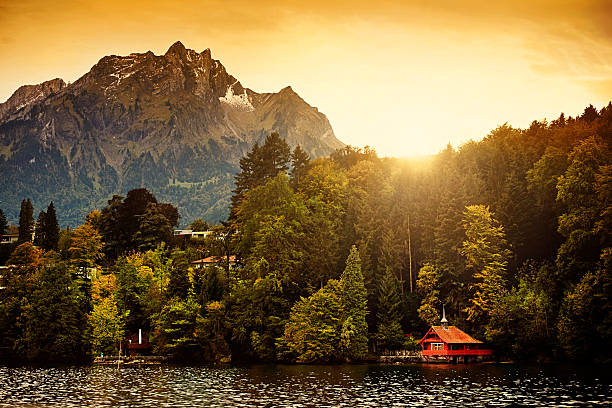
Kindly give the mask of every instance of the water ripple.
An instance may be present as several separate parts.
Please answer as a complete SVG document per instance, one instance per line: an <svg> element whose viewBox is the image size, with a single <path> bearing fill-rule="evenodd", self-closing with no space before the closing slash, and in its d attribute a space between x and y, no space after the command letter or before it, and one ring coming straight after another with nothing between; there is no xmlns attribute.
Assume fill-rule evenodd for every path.
<svg viewBox="0 0 612 408"><path fill-rule="evenodd" d="M567 367L526 367L510 365L454 366L436 366L418 365L396 366L360 365L348 366L305 366L257 365L248 367L189 367L165 366L124 367L120 368L104 366L49 368L16 368L0 367L0 407L16 406L27 407L151 407L213 407L221 406L244 407L440 407L464 407L557 406L561 407L612 406L612 399L609 376Z"/></svg>

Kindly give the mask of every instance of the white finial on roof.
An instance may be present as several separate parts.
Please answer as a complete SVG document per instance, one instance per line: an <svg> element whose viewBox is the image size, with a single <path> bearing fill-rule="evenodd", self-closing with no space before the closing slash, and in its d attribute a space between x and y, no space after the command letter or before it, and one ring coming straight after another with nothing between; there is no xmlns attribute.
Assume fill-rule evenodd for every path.
<svg viewBox="0 0 612 408"><path fill-rule="evenodd" d="M442 327L445 329L448 329L448 321L445 316L445 308L443 304L443 316L441 320Z"/></svg>

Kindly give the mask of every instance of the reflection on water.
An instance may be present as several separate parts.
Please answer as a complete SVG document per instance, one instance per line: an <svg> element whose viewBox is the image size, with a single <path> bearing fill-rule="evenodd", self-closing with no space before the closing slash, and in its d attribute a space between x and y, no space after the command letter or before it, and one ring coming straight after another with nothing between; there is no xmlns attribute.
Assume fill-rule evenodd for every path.
<svg viewBox="0 0 612 408"><path fill-rule="evenodd" d="M610 374L564 366L530 367L511 365L428 365L384 366L380 365L306 366L258 365L247 367L199 367L153 366L120 368L105 366L50 368L14 368L0 367L0 406L63 407L99 406L160 407L180 406L285 407L454 406L556 406L563 407L586 406L612 406Z"/></svg>

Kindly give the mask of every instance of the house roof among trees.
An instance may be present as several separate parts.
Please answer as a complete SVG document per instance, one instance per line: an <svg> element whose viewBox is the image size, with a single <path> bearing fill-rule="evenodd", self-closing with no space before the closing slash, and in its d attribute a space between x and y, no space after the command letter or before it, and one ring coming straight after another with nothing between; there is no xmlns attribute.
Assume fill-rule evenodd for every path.
<svg viewBox="0 0 612 408"><path fill-rule="evenodd" d="M440 338L444 342L450 344L482 343L482 341L477 340L472 337L466 333L454 326L448 326L447 330L440 326L431 326L433 327L429 330L433 330Z"/></svg>
<svg viewBox="0 0 612 408"><path fill-rule="evenodd" d="M209 257L194 261L191 263L194 264L218 263L225 262L227 260L225 256L209 256ZM236 261L236 256L234 255L230 255L229 258L229 262L232 263Z"/></svg>

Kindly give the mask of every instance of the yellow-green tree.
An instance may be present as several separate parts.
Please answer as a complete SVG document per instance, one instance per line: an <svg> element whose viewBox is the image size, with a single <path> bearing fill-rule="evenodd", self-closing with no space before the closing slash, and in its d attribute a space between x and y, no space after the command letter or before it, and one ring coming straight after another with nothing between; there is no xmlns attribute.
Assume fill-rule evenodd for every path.
<svg viewBox="0 0 612 408"><path fill-rule="evenodd" d="M107 297L94 304L93 310L89 316L89 320L92 330L92 350L95 355L102 353L109 355L117 352L119 340L122 340L125 332L125 319L120 313L116 303L112 297Z"/></svg>
<svg viewBox="0 0 612 408"><path fill-rule="evenodd" d="M75 229L72 235L71 245L69 250L71 262L74 266L81 267L90 268L94 267L103 255L104 244L101 236L95 228L91 224L86 223Z"/></svg>
<svg viewBox="0 0 612 408"><path fill-rule="evenodd" d="M285 326L284 335L279 345L285 357L288 357L302 363L337 361L341 357L340 347L342 328L342 284L336 280L330 280L325 286L307 298L301 298L292 308L289 320Z"/></svg>
<svg viewBox="0 0 612 408"><path fill-rule="evenodd" d="M507 247L503 227L493 218L493 214L487 206L481 205L466 206L463 219L463 224L466 235L466 239L463 243L460 253L465 257L466 268L473 273L474 282L471 286L471 295L467 309L468 321L473 322L476 329L481 335L488 320L490 311L495 307L499 299L505 295L507 290L505 276L510 252Z"/></svg>
<svg viewBox="0 0 612 408"><path fill-rule="evenodd" d="M426 264L419 270L417 282L417 290L421 297L422 298L421 305L418 310L419 317L430 326L436 325L440 320L438 309L440 305L439 295L440 293L438 288L439 286L440 273L434 265Z"/></svg>

